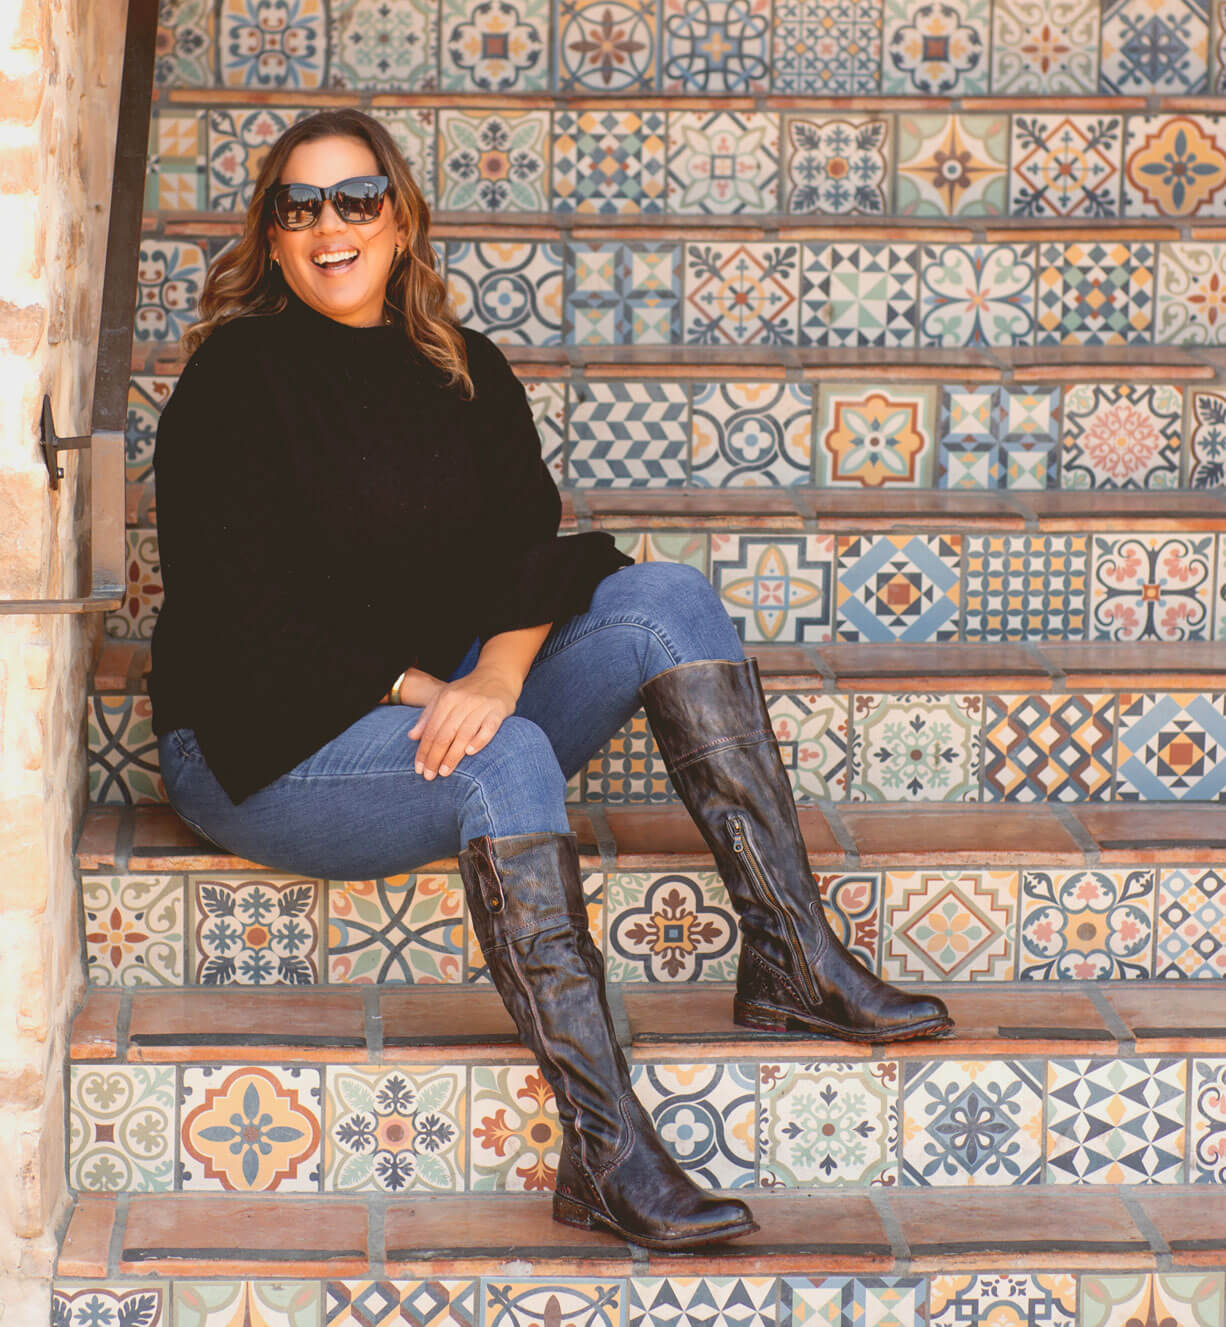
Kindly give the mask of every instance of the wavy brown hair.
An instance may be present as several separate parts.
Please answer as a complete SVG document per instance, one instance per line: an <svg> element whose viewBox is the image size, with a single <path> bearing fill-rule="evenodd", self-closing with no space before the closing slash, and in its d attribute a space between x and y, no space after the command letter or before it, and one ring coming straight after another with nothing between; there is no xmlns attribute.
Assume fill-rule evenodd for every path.
<svg viewBox="0 0 1226 1327"><path fill-rule="evenodd" d="M199 319L182 335L181 348L188 357L221 325L239 316L276 314L287 306L284 278L271 268L268 229L272 218L270 188L278 183L286 160L299 143L335 136L354 138L369 146L390 186L384 208L391 207L393 221L402 224L408 239L389 272L385 295L385 313L401 325L412 344L443 373L448 386L458 386L467 398L473 394L465 347L429 237L429 209L405 159L386 127L357 108L325 109L287 127L268 151L257 177L240 239L213 262L206 276L199 302Z"/></svg>

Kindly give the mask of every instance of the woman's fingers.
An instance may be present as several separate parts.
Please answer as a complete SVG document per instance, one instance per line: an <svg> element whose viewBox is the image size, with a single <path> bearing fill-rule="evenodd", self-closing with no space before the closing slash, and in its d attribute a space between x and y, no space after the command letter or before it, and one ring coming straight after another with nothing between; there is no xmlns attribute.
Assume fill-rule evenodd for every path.
<svg viewBox="0 0 1226 1327"><path fill-rule="evenodd" d="M497 712L492 712L483 722L466 749L466 754L473 755L484 749L496 734L501 725L503 716Z"/></svg>
<svg viewBox="0 0 1226 1327"><path fill-rule="evenodd" d="M429 780L436 775L443 754L450 742L450 735L453 731L451 716L456 705L447 693L443 693L431 707L429 715L423 715L416 728L420 728L415 769Z"/></svg>
<svg viewBox="0 0 1226 1327"><path fill-rule="evenodd" d="M476 734L482 725L486 710L484 704L458 720L450 743L442 756L438 767L440 775L446 777L456 768Z"/></svg>

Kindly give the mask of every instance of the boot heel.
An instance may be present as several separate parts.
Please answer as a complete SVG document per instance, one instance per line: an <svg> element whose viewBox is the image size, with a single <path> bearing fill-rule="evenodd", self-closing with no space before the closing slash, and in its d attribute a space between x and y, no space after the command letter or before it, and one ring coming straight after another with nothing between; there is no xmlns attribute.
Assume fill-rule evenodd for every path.
<svg viewBox="0 0 1226 1327"><path fill-rule="evenodd" d="M554 1221L570 1226L588 1229L596 1228L596 1219L589 1209L555 1192L553 1203L553 1217Z"/></svg>
<svg viewBox="0 0 1226 1327"><path fill-rule="evenodd" d="M734 1021L737 1025L756 1030L775 1033L781 1033L787 1031L787 1020L785 1016L766 1012L747 1003L738 998L734 998Z"/></svg>

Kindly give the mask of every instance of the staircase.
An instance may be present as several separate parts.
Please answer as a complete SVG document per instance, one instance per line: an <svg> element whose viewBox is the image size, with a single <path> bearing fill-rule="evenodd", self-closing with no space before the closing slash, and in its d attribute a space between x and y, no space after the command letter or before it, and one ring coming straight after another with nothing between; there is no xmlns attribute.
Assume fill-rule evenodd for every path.
<svg viewBox="0 0 1226 1327"><path fill-rule="evenodd" d="M159 46L128 430L129 599L109 620L87 714L91 804L77 845L89 990L72 1030L69 1180L77 1196L57 1267L55 1327L674 1327L772 1324L1221 1327L1226 1309L1226 468L1226 117L1226 10L1201 0L945 0L446 0L167 0ZM637 1088L667 1143L699 1182L749 1197L763 1230L736 1243L670 1256L549 1220L559 1135L552 1099L494 993L472 934L454 859L390 880L292 879L202 845L165 805L143 676L161 595L150 455L206 264L235 237L262 151L297 116L336 103L360 105L388 122L435 210L434 235L463 318L503 343L527 385L570 530L608 529L635 558L687 562L707 572L760 662L816 876L844 941L883 976L940 991L959 1023L952 1039L879 1048L743 1031L730 1018L738 934L727 897L639 716L570 785L589 911Z"/></svg>

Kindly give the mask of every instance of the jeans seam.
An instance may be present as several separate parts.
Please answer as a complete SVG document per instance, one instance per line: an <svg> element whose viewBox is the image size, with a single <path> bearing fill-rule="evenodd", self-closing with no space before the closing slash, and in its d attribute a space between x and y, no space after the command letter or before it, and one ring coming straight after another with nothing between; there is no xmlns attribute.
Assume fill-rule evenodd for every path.
<svg viewBox="0 0 1226 1327"><path fill-rule="evenodd" d="M669 657L673 666L681 662L680 656L668 637L647 620L632 616L608 618L591 624L589 628L564 644L540 656L538 661L550 660L563 654L573 646L581 643L601 631L626 626L633 626L643 630L657 641Z"/></svg>

